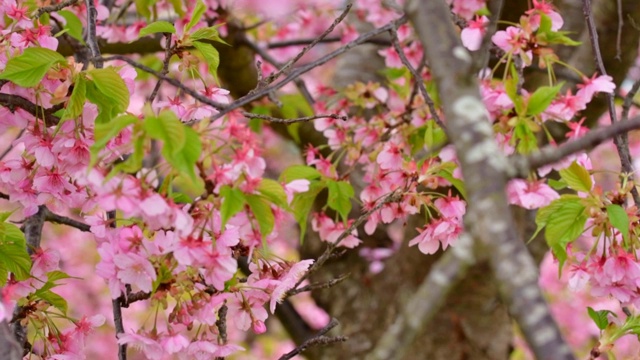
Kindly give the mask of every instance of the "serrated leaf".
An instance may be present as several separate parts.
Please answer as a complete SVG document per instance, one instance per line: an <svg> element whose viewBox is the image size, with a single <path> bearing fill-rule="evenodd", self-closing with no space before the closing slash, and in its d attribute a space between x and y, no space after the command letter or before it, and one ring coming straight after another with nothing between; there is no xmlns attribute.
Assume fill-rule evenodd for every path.
<svg viewBox="0 0 640 360"><path fill-rule="evenodd" d="M170 195L170 197L175 203L180 204L187 204L193 202L193 200L187 195L183 193L177 192L175 192Z"/></svg>
<svg viewBox="0 0 640 360"><path fill-rule="evenodd" d="M424 137L424 143L427 147L427 149L432 149L441 145L445 142L447 138L445 132L436 124L434 120L429 120L426 125Z"/></svg>
<svg viewBox="0 0 640 360"><path fill-rule="evenodd" d="M126 111L127 107L129 106L130 96L127 86L121 76L112 68L106 68L102 69L93 69L86 72L99 92L112 104L113 108L112 113L118 114Z"/></svg>
<svg viewBox="0 0 640 360"><path fill-rule="evenodd" d="M36 291L35 296L40 299L45 301L55 308L59 310L65 315L68 307L67 302L64 298L57 294L49 290L45 291Z"/></svg>
<svg viewBox="0 0 640 360"><path fill-rule="evenodd" d="M203 0L198 0L191 16L189 23L185 26L184 31L186 33L198 23L205 12L206 10L206 5L201 1Z"/></svg>
<svg viewBox="0 0 640 360"><path fill-rule="evenodd" d="M220 195L223 199L222 204L220 209L221 223L221 228L224 228L228 220L232 218L236 214L242 210L246 202L246 199L244 194L241 190L230 187L226 185L220 188Z"/></svg>
<svg viewBox="0 0 640 360"><path fill-rule="evenodd" d="M256 195L246 195L246 200L254 216L258 222L261 234L263 239L270 235L273 229L275 222L275 218L268 202L267 202L262 198Z"/></svg>
<svg viewBox="0 0 640 360"><path fill-rule="evenodd" d="M216 82L218 82L217 71L220 63L220 59L218 50L210 44L205 43L198 41L194 41L193 46L201 53L205 60L208 66L209 72L214 78Z"/></svg>
<svg viewBox="0 0 640 360"><path fill-rule="evenodd" d="M465 186L463 181L453 176L453 172L457 166L455 163L450 162L441 164L443 168L436 174L443 178L453 185L463 198L466 198L466 191Z"/></svg>
<svg viewBox="0 0 640 360"><path fill-rule="evenodd" d="M565 182L553 179L548 179L547 181L548 185L554 189L555 190L561 190L567 187L567 185Z"/></svg>
<svg viewBox="0 0 640 360"><path fill-rule="evenodd" d="M29 278L31 266L31 259L26 249L26 243L23 232L16 226L10 223L2 222L0 225L0 264L2 264L3 268L13 273L17 280L25 280Z"/></svg>
<svg viewBox="0 0 640 360"><path fill-rule="evenodd" d="M140 38L151 34L160 33L168 33L175 34L176 32L174 25L166 21L157 21L149 24L141 29L139 33L138 38Z"/></svg>
<svg viewBox="0 0 640 360"><path fill-rule="evenodd" d="M527 108L527 115L532 116L538 115L547 109L550 104L557 95L563 85L563 82L552 87L548 86L542 86L537 89L531 96L528 103Z"/></svg>
<svg viewBox="0 0 640 360"><path fill-rule="evenodd" d="M589 316L600 330L605 330L609 324L609 321L607 315L610 313L615 315L614 313L608 310L601 310L597 311L590 307L587 307Z"/></svg>
<svg viewBox="0 0 640 360"><path fill-rule="evenodd" d="M221 25L217 25L212 27L201 28L197 30L192 34L188 38L194 41L201 40L207 40L219 42L228 45L222 38L220 38L217 28Z"/></svg>
<svg viewBox="0 0 640 360"><path fill-rule="evenodd" d="M82 76L78 76L74 84L74 87L63 116L62 115L62 120L73 119L78 117L83 114L84 105L86 102L86 79Z"/></svg>
<svg viewBox="0 0 640 360"><path fill-rule="evenodd" d="M116 174L120 171L131 174L135 174L142 168L142 164L144 159L144 146L145 138L139 135L133 139L133 151L127 159L123 162L116 165L107 177L110 178Z"/></svg>
<svg viewBox="0 0 640 360"><path fill-rule="evenodd" d="M560 262L559 267L560 274L567 255L565 249L567 244L577 239L584 231L584 227L588 218L585 212L586 207L582 203L581 199L561 201L562 199L555 200L562 202L557 207L553 213L547 215L547 222L545 232L545 236L547 243Z"/></svg>
<svg viewBox="0 0 640 360"><path fill-rule="evenodd" d="M316 169L312 167L303 165L294 165L287 168L281 173L280 177L280 181L283 182L288 183L294 180L301 179L313 180L318 179L322 176L320 172Z"/></svg>
<svg viewBox="0 0 640 360"><path fill-rule="evenodd" d="M9 59L4 70L0 75L0 79L8 80L19 86L29 88L38 85L42 80L45 75L53 65L67 61L64 57L55 51L40 47L25 48L21 55Z"/></svg>
<svg viewBox="0 0 640 360"><path fill-rule="evenodd" d="M274 180L266 178L263 178L257 188L258 191L276 205L282 208L288 208L286 192L281 184Z"/></svg>
<svg viewBox="0 0 640 360"><path fill-rule="evenodd" d="M306 233L308 217L317 196L326 186L325 182L321 181L311 181L308 192L295 194L293 201L292 199L291 207L293 211L293 214L300 227L300 242L302 243Z"/></svg>
<svg viewBox="0 0 640 360"><path fill-rule="evenodd" d="M98 153L106 146L108 142L119 134L126 127L137 122L138 118L132 115L126 114L119 116L110 122L108 123L96 123L94 127L94 136L95 140L93 145L90 147L91 159L90 166L95 165Z"/></svg>
<svg viewBox="0 0 640 360"><path fill-rule="evenodd" d="M112 102L106 97L102 93L96 86L93 81L89 81L86 85L86 97L88 101L98 106L98 114L95 120L94 124L107 124L114 118L118 115L116 110Z"/></svg>
<svg viewBox="0 0 640 360"><path fill-rule="evenodd" d="M61 16L65 19L65 24L64 29L67 29L69 35L82 44L84 44L83 33L83 27L82 23L78 17L72 12L67 10L61 10L56 13Z"/></svg>
<svg viewBox="0 0 640 360"><path fill-rule="evenodd" d="M588 171L583 167L574 161L568 168L560 170L559 173L563 181L565 181L570 188L577 191L586 192L590 192L593 186L592 180L590 175Z"/></svg>
<svg viewBox="0 0 640 360"><path fill-rule="evenodd" d="M202 144L199 136L197 132L191 128L183 125L185 138L183 147L176 152L173 153L169 152L164 146L162 153L166 160L176 169L182 173L186 173L194 181L198 180L194 169L196 163L200 157L202 150Z"/></svg>
<svg viewBox="0 0 640 360"><path fill-rule="evenodd" d="M327 202L329 207L337 211L345 222L347 221L349 213L352 207L351 200L354 195L354 190L350 183L343 181L337 181L329 180L327 183L327 187L329 192Z"/></svg>
<svg viewBox="0 0 640 360"><path fill-rule="evenodd" d="M155 116L149 117L145 119L143 127L146 133L152 138L163 142L163 150L166 149L172 156L181 151L185 144L186 138L186 127L177 117L172 111L162 111L157 117Z"/></svg>
<svg viewBox="0 0 640 360"><path fill-rule="evenodd" d="M627 213L621 206L614 204L606 206L607 214L610 222L613 227L619 230L625 240L627 240L629 235L629 223L630 221Z"/></svg>

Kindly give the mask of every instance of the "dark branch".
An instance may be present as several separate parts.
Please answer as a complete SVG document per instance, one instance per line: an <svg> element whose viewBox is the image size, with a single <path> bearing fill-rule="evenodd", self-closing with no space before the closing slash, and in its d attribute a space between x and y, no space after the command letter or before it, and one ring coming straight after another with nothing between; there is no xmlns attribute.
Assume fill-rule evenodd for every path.
<svg viewBox="0 0 640 360"><path fill-rule="evenodd" d="M66 0L64 1L54 5L50 5L41 7L36 10L33 16L34 19L37 19L44 14L47 13L55 12L63 9L66 7L71 6L76 4L79 0Z"/></svg>
<svg viewBox="0 0 640 360"><path fill-rule="evenodd" d="M290 352L285 354L278 359L281 360L288 360L303 352L307 349L314 346L325 345L346 341L348 337L342 336L328 337L324 335L328 332L335 327L339 325L339 323L336 319L332 318L329 324L323 328L313 337L307 340L300 345L295 348Z"/></svg>
<svg viewBox="0 0 640 360"><path fill-rule="evenodd" d="M329 118L342 120L346 121L348 117L334 114L318 115L296 118L290 119L286 119L278 118L266 115L250 113L248 112L242 112L242 115L248 118L253 118L265 120L275 123L288 124L300 122L305 122L323 118Z"/></svg>
<svg viewBox="0 0 640 360"><path fill-rule="evenodd" d="M53 126L59 124L60 118L52 114L54 113L62 108L62 106L57 106L47 109L33 103L29 100L18 95L15 95L0 93L0 105L7 107L12 111L17 107L21 108L35 117L40 119L44 118L45 126Z"/></svg>

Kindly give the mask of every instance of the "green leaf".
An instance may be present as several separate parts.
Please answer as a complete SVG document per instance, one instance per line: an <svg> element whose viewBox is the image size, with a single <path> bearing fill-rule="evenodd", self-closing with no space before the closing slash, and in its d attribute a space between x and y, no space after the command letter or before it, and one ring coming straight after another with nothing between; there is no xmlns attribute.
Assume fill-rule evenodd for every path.
<svg viewBox="0 0 640 360"><path fill-rule="evenodd" d="M327 187L329 192L327 202L329 207L337 211L345 222L347 221L349 213L352 207L351 199L354 195L354 190L350 183L343 181L339 181L327 180Z"/></svg>
<svg viewBox="0 0 640 360"><path fill-rule="evenodd" d="M560 262L559 271L562 272L562 267L566 258L566 245L575 240L584 232L584 227L588 218L585 212L586 207L582 203L582 199L578 198L560 198L551 203L559 202L561 204L555 206L555 211L546 214L546 225L545 236L547 243Z"/></svg>
<svg viewBox="0 0 640 360"><path fill-rule="evenodd" d="M326 186L325 181L311 181L308 192L295 194L294 198L291 204L294 216L300 227L300 242L302 243L306 233L308 217L317 196Z"/></svg>
<svg viewBox="0 0 640 360"><path fill-rule="evenodd" d="M292 165L284 170L281 174L279 179L281 182L288 183L294 180L300 179L315 180L321 178L321 173L316 169L312 167L304 165Z"/></svg>
<svg viewBox="0 0 640 360"><path fill-rule="evenodd" d="M152 138L163 141L163 150L166 150L172 156L183 149L186 141L186 127L177 117L174 112L166 110L168 111L162 111L157 117L153 116L145 119L143 127L146 133Z"/></svg>
<svg viewBox="0 0 640 360"><path fill-rule="evenodd" d="M612 312L608 310L601 310L597 311L590 307L587 307L589 316L594 322L600 330L604 330L608 327L609 321L607 317L608 314L613 314L614 316L616 315Z"/></svg>
<svg viewBox="0 0 640 360"><path fill-rule="evenodd" d="M619 230L625 240L627 240L629 235L629 223L630 221L628 215L624 209L619 205L613 204L606 207L607 214L610 222L613 227Z"/></svg>
<svg viewBox="0 0 640 360"><path fill-rule="evenodd" d="M259 196L255 195L246 195L246 200L254 216L258 222L261 234L263 239L270 235L273 229L275 222L275 218L271 209L269 203Z"/></svg>
<svg viewBox="0 0 640 360"><path fill-rule="evenodd" d="M548 108L548 107L563 86L563 83L560 83L552 87L548 86L543 86L538 88L531 96L528 103L527 110L527 115L533 116L538 115Z"/></svg>
<svg viewBox="0 0 640 360"><path fill-rule="evenodd" d="M232 188L227 185L220 188L220 195L223 199L223 201L220 209L221 223L222 221L221 228L225 228L224 227L229 219L242 210L246 202L245 194L241 190L234 188Z"/></svg>
<svg viewBox="0 0 640 360"><path fill-rule="evenodd" d="M263 178L257 188L258 191L276 205L284 209L288 208L287 197L283 187L280 183L276 181L271 179Z"/></svg>
<svg viewBox="0 0 640 360"><path fill-rule="evenodd" d="M426 129L424 137L424 142L428 149L432 149L437 147L441 145L446 141L447 137L444 131L440 126L436 124L434 120L429 120L426 125Z"/></svg>
<svg viewBox="0 0 640 360"><path fill-rule="evenodd" d="M152 286L152 293L155 293L160 285L167 283L173 278L173 275L170 268L165 265L167 264L163 263L162 263L158 269L156 279L153 281Z"/></svg>
<svg viewBox="0 0 640 360"><path fill-rule="evenodd" d="M94 127L94 136L95 140L93 145L90 147L91 157L91 161L90 166L93 166L97 160L98 153L106 146L108 142L119 134L123 129L132 124L136 123L139 119L133 115L125 114L119 116L110 122L108 123L96 123Z"/></svg>
<svg viewBox="0 0 640 360"><path fill-rule="evenodd" d="M201 40L207 40L219 42L228 45L230 45L221 38L220 39L219 33L217 29L220 25L216 25L216 26L198 29L194 33L189 36L189 40L190 39L194 41Z"/></svg>
<svg viewBox="0 0 640 360"><path fill-rule="evenodd" d="M62 120L74 119L82 115L83 110L86 99L86 80L83 75L79 75L75 81L73 90L66 107Z"/></svg>
<svg viewBox="0 0 640 360"><path fill-rule="evenodd" d="M514 129L514 134L511 143L516 146L517 152L524 154L528 154L538 149L538 146L536 134L533 132L526 119L521 119L516 125Z"/></svg>
<svg viewBox="0 0 640 360"><path fill-rule="evenodd" d="M567 185L565 182L553 179L548 179L547 181L548 185L554 189L555 190L561 190L567 187Z"/></svg>
<svg viewBox="0 0 640 360"><path fill-rule="evenodd" d="M197 132L191 128L185 125L183 125L185 136L184 146L176 152L173 153L169 151L167 147L163 147L162 153L166 160L176 169L182 173L186 173L194 182L197 181L197 177L194 168L202 152L202 144L199 136Z"/></svg>
<svg viewBox="0 0 640 360"><path fill-rule="evenodd" d="M142 164L144 159L144 147L145 139L143 135L139 133L138 137L134 135L133 146L133 153L123 162L116 165L107 177L110 178L118 172L120 171L131 174L135 174L137 172L142 168Z"/></svg>
<svg viewBox="0 0 640 360"><path fill-rule="evenodd" d="M153 0L134 0L137 12L148 20L151 16L151 14L150 7L156 2Z"/></svg>
<svg viewBox="0 0 640 360"><path fill-rule="evenodd" d="M590 192L593 186L592 180L590 175L588 171L583 167L574 161L568 168L560 170L559 173L563 181L565 181L570 188L577 191L586 192Z"/></svg>
<svg viewBox="0 0 640 360"><path fill-rule="evenodd" d="M453 176L453 172L457 166L455 163L451 162L441 163L442 169L436 174L451 183L462 196L463 198L467 198L465 186L463 181Z"/></svg>
<svg viewBox="0 0 640 360"><path fill-rule="evenodd" d="M184 31L186 33L198 23L205 12L206 10L206 5L201 1L203 0L198 0L191 16L191 19L187 25L185 26Z"/></svg>
<svg viewBox="0 0 640 360"><path fill-rule="evenodd" d="M59 295L49 290L46 291L36 291L35 294L36 297L45 301L55 308L59 310L66 315L68 306L66 300Z"/></svg>
<svg viewBox="0 0 640 360"><path fill-rule="evenodd" d="M82 44L84 44L83 33L83 27L82 23L78 17L72 12L67 10L61 10L56 13L61 16L65 19L66 25L65 23L64 29L67 29L69 35Z"/></svg>
<svg viewBox="0 0 640 360"><path fill-rule="evenodd" d="M19 86L28 88L38 85L42 80L45 75L53 65L67 61L64 57L55 51L40 47L25 48L23 54L9 59L4 70L0 75L0 79L8 80Z"/></svg>
<svg viewBox="0 0 640 360"><path fill-rule="evenodd" d="M10 223L2 222L0 225L0 262L4 272L9 271L14 274L17 280L25 280L29 278L31 266L31 259L26 249L26 243L23 232L16 226ZM0 278L0 282L6 283L6 277Z"/></svg>
<svg viewBox="0 0 640 360"><path fill-rule="evenodd" d="M157 21L149 24L140 30L138 37L139 38L152 34L159 33L168 33L175 34L176 30L173 24L166 21Z"/></svg>
<svg viewBox="0 0 640 360"><path fill-rule="evenodd" d="M218 82L217 71L220 63L220 59L218 50L210 44L205 43L198 41L194 41L193 46L201 53L205 60L208 66L209 72L214 78L216 82Z"/></svg>
<svg viewBox="0 0 640 360"><path fill-rule="evenodd" d="M111 115L114 116L125 111L129 105L130 95L127 87L124 81L118 73L114 69L115 68L109 68L88 70L87 73L98 91L100 92L102 97L101 102L108 102L112 105Z"/></svg>
<svg viewBox="0 0 640 360"><path fill-rule="evenodd" d="M177 192L173 192L170 197L175 203L180 204L188 204L193 202L193 199L187 195L183 193Z"/></svg>

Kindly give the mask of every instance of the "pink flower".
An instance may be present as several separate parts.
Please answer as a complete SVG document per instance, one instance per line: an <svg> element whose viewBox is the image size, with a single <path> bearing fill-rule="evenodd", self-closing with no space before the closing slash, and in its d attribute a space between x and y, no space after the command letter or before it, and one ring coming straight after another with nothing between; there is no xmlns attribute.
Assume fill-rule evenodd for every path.
<svg viewBox="0 0 640 360"><path fill-rule="evenodd" d="M613 94L616 87L611 76L605 75L598 76L594 74L591 78L583 78L583 84L579 84L577 85L579 89L576 95L582 99L585 104L590 102L596 92L602 92L606 93Z"/></svg>
<svg viewBox="0 0 640 360"><path fill-rule="evenodd" d="M174 354L178 353L189 346L190 342L187 337L179 333L169 334L165 336L161 336L159 342L162 347L166 353L170 354Z"/></svg>
<svg viewBox="0 0 640 360"><path fill-rule="evenodd" d="M530 22L533 26L533 30L539 29L540 21L540 14L544 14L550 18L551 22L551 31L558 31L562 27L564 22L560 14L555 11L552 5L543 0L541 1L533 0L534 8L526 12L526 14L530 15Z"/></svg>
<svg viewBox="0 0 640 360"><path fill-rule="evenodd" d="M141 291L150 292L152 289L152 284L156 277L156 273L154 268L147 258L133 253L126 254L119 254L114 256L114 264L118 267L117 274L118 279L124 283L137 286Z"/></svg>
<svg viewBox="0 0 640 360"><path fill-rule="evenodd" d="M524 54L525 64L529 64L532 58L532 54L531 50L523 51L528 45L530 35L518 27L510 26L505 30L498 31L491 37L494 44L504 51L515 55L520 54Z"/></svg>
<svg viewBox="0 0 640 360"><path fill-rule="evenodd" d="M439 198L433 202L438 210L439 210L443 217L448 218L456 218L461 220L466 211L466 206L464 201L459 200L458 196L452 197L450 191L448 196L443 198Z"/></svg>
<svg viewBox="0 0 640 360"><path fill-rule="evenodd" d="M402 150L400 146L392 142L387 142L384 146L382 151L377 155L376 161L380 166L381 169L386 170L396 170L401 168L403 163Z"/></svg>
<svg viewBox="0 0 640 360"><path fill-rule="evenodd" d="M489 22L489 19L485 16L477 17L473 20L470 20L467 27L461 31L461 39L464 46L471 51L475 51L480 49L481 44L486 31L486 26Z"/></svg>
<svg viewBox="0 0 640 360"><path fill-rule="evenodd" d="M458 237L462 231L462 227L459 220L451 218L442 218L434 220L423 229L421 233L409 242L409 246L418 245L420 251L425 254L436 254L441 244L444 251Z"/></svg>
<svg viewBox="0 0 640 360"><path fill-rule="evenodd" d="M299 180L294 180L286 184L284 188L287 198L287 203L290 204L293 199L294 193L299 193L308 192L310 183L309 180L303 179L297 179Z"/></svg>
<svg viewBox="0 0 640 360"><path fill-rule="evenodd" d="M326 241L334 244L346 229L345 225L341 222L336 223L323 213L315 213L312 219L312 230L319 232L321 240ZM360 244L361 240L357 238L357 230L354 229L351 234L347 235L338 245L349 248L353 248Z"/></svg>
<svg viewBox="0 0 640 360"><path fill-rule="evenodd" d="M313 260L302 260L289 268L287 273L279 279L280 281L274 289L271 294L270 305L270 310L273 315L275 309L276 303L282 301L286 292L293 288L299 280L314 262Z"/></svg>
<svg viewBox="0 0 640 360"><path fill-rule="evenodd" d="M34 254L32 255L33 263L31 271L31 275L37 278L40 278L46 275L48 272L59 269L60 253L54 249L50 249L44 250L41 248L37 248Z"/></svg>
<svg viewBox="0 0 640 360"><path fill-rule="evenodd" d="M156 340L144 335L131 333L118 334L118 344L126 344L130 346L135 349L142 351L147 358L152 359L161 359L165 357L166 353L163 348L161 344Z"/></svg>
<svg viewBox="0 0 640 360"><path fill-rule="evenodd" d="M245 349L237 345L230 344L224 345L217 345L212 339L207 341L195 341L190 344L189 345L186 352L182 352L178 353L179 358L182 359L208 360L219 357L226 357L238 351L244 350Z"/></svg>
<svg viewBox="0 0 640 360"><path fill-rule="evenodd" d="M449 4L453 3L453 12L457 14L461 17L465 19L471 19L475 13L481 9L485 6L485 0L446 0Z"/></svg>
<svg viewBox="0 0 640 360"><path fill-rule="evenodd" d="M508 183L507 192L510 203L516 205L529 209L535 209L546 206L559 197L556 191L541 181L528 182L521 179L514 179Z"/></svg>
<svg viewBox="0 0 640 360"><path fill-rule="evenodd" d="M222 291L225 287L225 282L231 279L237 270L238 266L237 261L233 256L231 249L221 244L216 244L215 251L210 252L203 260L203 264L206 264L204 268L200 268L200 272L207 283L211 285L218 290Z"/></svg>

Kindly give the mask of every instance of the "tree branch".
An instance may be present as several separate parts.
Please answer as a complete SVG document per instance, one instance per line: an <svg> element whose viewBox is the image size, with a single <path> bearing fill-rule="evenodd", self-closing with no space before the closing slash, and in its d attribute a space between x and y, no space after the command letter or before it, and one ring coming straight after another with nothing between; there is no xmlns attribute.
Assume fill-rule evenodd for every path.
<svg viewBox="0 0 640 360"><path fill-rule="evenodd" d="M79 0L66 0L54 5L52 5L44 6L37 9L32 17L33 19L37 19L41 17L43 14L48 13L55 12L63 9L66 7L71 6L76 4Z"/></svg>
<svg viewBox="0 0 640 360"><path fill-rule="evenodd" d="M323 336L328 332L335 327L339 325L339 323L336 319L332 318L329 324L323 328L313 337L309 339L289 352L280 357L279 360L288 360L303 352L307 349L314 346L332 344L338 342L343 342L347 340L347 338L343 336L329 337Z"/></svg>
<svg viewBox="0 0 640 360"><path fill-rule="evenodd" d="M47 109L33 103L27 99L18 95L0 93L0 105L7 107L9 110L13 111L15 107L19 107L39 119L44 119L45 126L53 126L59 124L60 118L54 115L55 112L61 109L64 105L57 105L51 108Z"/></svg>
<svg viewBox="0 0 640 360"><path fill-rule="evenodd" d="M495 140L486 109L482 101L471 55L462 45L458 34L449 19L450 9L444 0L421 1L413 0L407 2L405 10L422 44L436 82L447 120L447 133L455 147L464 178L475 180L466 182L468 207L465 219L465 229L477 243L477 252L480 256L487 255L499 286L501 295L536 357L542 359L573 359L571 351L564 341L538 286L537 266L519 236L506 196L506 173L509 166L507 159L501 153Z"/></svg>
<svg viewBox="0 0 640 360"><path fill-rule="evenodd" d="M296 118L290 119L286 119L278 118L266 115L247 112L242 112L242 115L248 118L253 118L265 120L274 123L288 124L300 122L305 122L323 118L328 118L337 119L345 121L347 120L347 116L342 116L335 114L318 115Z"/></svg>
<svg viewBox="0 0 640 360"><path fill-rule="evenodd" d="M590 150L604 142L611 139L620 134L626 133L632 130L640 129L640 115L627 121L617 122L609 126L595 130L589 132L582 137L565 143L559 146L547 145L538 151L527 156L517 155L512 156L510 160L511 166L510 173L510 177L526 178L530 171L537 169L543 166L555 163L570 155L580 152Z"/></svg>

